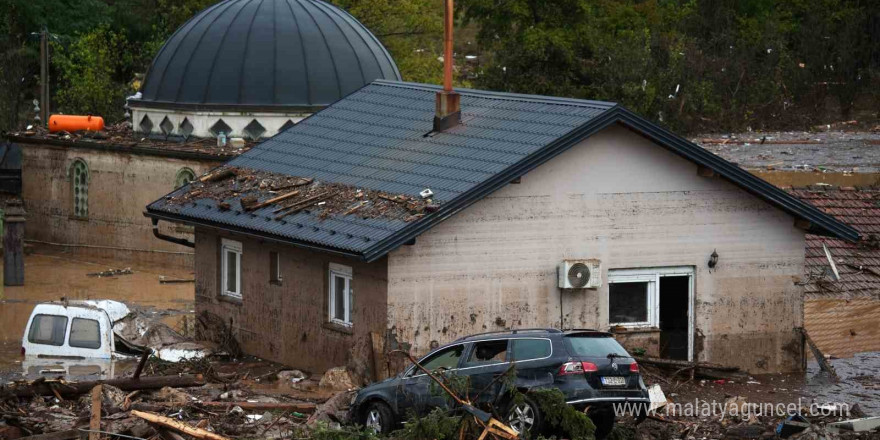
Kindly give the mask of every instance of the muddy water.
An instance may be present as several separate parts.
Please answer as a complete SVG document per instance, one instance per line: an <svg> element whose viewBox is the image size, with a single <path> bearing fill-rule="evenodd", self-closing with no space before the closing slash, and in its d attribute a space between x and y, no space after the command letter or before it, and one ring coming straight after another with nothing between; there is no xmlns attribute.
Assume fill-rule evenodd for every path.
<svg viewBox="0 0 880 440"><path fill-rule="evenodd" d="M850 358L833 359L831 362L841 381L834 381L820 371L817 363L813 362L808 363L807 379L805 387L807 392L815 397L816 402L839 403L846 403L851 407L856 403L867 414L873 416L880 416L880 352L872 352L868 353L859 353Z"/></svg>
<svg viewBox="0 0 880 440"><path fill-rule="evenodd" d="M65 297L69 299L109 299L121 301L139 308L145 308L157 314L160 319L173 328L185 331L186 323L191 323L194 298L194 283L161 284L159 278L174 279L193 279L192 270L144 265L133 265L124 261L111 261L75 256L49 248L41 248L25 256L25 287L5 287L0 295L0 378L7 378L11 374L21 372L20 344L26 323L35 304ZM110 277L91 277L87 274L114 269L122 269L131 267L133 274Z"/></svg>

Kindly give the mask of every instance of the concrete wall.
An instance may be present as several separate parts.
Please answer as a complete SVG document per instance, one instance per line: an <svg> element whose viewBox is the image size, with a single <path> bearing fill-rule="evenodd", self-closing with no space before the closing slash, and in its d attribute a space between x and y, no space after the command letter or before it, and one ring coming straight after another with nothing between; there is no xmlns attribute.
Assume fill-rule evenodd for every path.
<svg viewBox="0 0 880 440"><path fill-rule="evenodd" d="M318 373L332 367L348 365L365 375L370 369L370 332L384 333L386 320L387 260L383 259L370 264L322 253L232 236L223 236L242 242L242 301L236 303L218 295L221 235L198 228L196 234L196 316L205 311L221 316L227 323L231 320L236 337L246 353ZM330 262L353 267L352 289L354 293L351 328L347 331L328 323L328 268ZM270 251L280 252L283 282L279 285L269 283Z"/></svg>
<svg viewBox="0 0 880 440"><path fill-rule="evenodd" d="M696 359L737 366L756 372L797 370L801 366L802 342L794 329L803 323L802 288L794 283L802 277L804 261L804 232L794 227L793 218L724 180L697 176L697 166L621 127L612 127L594 136L522 177L521 183L507 186L418 237L414 246L403 246L388 256L388 326L401 341L412 342L416 351L425 352L433 340L443 343L469 333L515 327L559 326L561 302L566 327L608 328L607 269L670 266L695 267ZM563 259L599 258L604 265L602 289L560 294L555 266ZM714 249L720 256L717 268L709 270L706 263Z"/></svg>
<svg viewBox="0 0 880 440"><path fill-rule="evenodd" d="M152 123L151 133L158 134L164 134L160 126L166 116L173 126L172 135L183 135L181 125L186 118L192 126L193 130L189 135L193 136L211 138L215 137L210 131L212 126L221 119L232 129L230 133L225 133L229 137L248 137L245 132L245 128L255 119L263 126L266 131L260 138L268 138L278 134L283 126L289 121L297 123L309 116L309 113L295 112L285 113L261 112L202 111L157 109L149 108L146 103L142 103L137 107L132 107L132 119L135 131L142 132L141 123L146 115Z"/></svg>
<svg viewBox="0 0 880 440"><path fill-rule="evenodd" d="M23 197L27 211L26 239L80 246L71 248L77 253L112 258L123 257L130 260L184 266L192 266L192 249L157 239L153 236L151 221L143 215L146 205L172 191L178 171L185 167L191 168L197 176L220 163L131 154L122 152L30 144L22 144L23 158ZM70 168L75 159L83 159L89 168L88 219L74 218ZM192 229L161 222L159 230L171 235L192 238Z"/></svg>

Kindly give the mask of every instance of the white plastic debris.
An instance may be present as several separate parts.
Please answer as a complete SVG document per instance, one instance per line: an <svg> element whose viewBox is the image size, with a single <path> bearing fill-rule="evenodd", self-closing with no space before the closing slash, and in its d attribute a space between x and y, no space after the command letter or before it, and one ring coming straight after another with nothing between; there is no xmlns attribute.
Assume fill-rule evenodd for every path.
<svg viewBox="0 0 880 440"><path fill-rule="evenodd" d="M667 403L667 399L661 388L659 384L654 384L649 387L648 390L650 402L650 411L654 411L658 409L663 408Z"/></svg>
<svg viewBox="0 0 880 440"><path fill-rule="evenodd" d="M430 197L434 195L433 191L429 188L426 188L420 192L420 196L424 199L430 198Z"/></svg>

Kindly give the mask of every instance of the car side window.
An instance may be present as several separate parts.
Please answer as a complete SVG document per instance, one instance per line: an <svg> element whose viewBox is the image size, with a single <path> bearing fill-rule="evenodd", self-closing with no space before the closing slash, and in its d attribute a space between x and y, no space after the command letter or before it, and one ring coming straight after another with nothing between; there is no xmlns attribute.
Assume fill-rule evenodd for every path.
<svg viewBox="0 0 880 440"><path fill-rule="evenodd" d="M73 347L82 348L97 349L101 347L101 342L100 325L98 321L89 319L79 318L72 319L69 341L69 346Z"/></svg>
<svg viewBox="0 0 880 440"><path fill-rule="evenodd" d="M28 341L37 344L60 346L64 344L67 322L67 317L58 315L53 315L37 314L33 319L28 335Z"/></svg>
<svg viewBox="0 0 880 440"><path fill-rule="evenodd" d="M438 370L438 368L453 369L457 368L460 360L464 352L464 345L460 344L439 351L430 356L420 364L426 369L430 371ZM421 374L420 370L414 369L412 374Z"/></svg>
<svg viewBox="0 0 880 440"><path fill-rule="evenodd" d="M551 355L551 344L549 340L545 339L512 339L511 360L514 361L521 361L545 358Z"/></svg>
<svg viewBox="0 0 880 440"><path fill-rule="evenodd" d="M493 364L506 362L507 358L508 344L508 340L494 340L475 343L466 363L469 366L477 366L487 364Z"/></svg>

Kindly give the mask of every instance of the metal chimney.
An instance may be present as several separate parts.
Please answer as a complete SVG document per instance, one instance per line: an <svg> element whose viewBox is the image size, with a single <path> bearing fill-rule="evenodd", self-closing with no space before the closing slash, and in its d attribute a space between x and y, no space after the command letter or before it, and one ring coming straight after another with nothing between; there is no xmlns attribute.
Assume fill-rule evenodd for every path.
<svg viewBox="0 0 880 440"><path fill-rule="evenodd" d="M436 93L436 103L434 123L434 131L442 131L459 124L461 115L460 110L460 95L453 91L452 83L453 73L453 36L454 14L453 0L445 0L444 27L444 90Z"/></svg>

